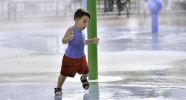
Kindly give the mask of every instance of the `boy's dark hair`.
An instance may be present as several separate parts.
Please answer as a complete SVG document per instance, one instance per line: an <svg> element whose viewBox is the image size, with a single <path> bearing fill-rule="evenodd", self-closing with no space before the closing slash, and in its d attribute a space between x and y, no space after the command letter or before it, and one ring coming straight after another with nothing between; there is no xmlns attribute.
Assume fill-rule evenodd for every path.
<svg viewBox="0 0 186 100"><path fill-rule="evenodd" d="M80 18L84 16L88 16L90 20L90 16L89 12L84 10L80 8L81 9L77 9L74 15L74 21L76 18Z"/></svg>

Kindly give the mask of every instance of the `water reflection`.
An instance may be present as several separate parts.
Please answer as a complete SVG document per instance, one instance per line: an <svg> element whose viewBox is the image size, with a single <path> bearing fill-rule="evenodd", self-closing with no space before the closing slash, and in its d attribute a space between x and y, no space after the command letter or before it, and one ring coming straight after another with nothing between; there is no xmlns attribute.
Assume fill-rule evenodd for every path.
<svg viewBox="0 0 186 100"><path fill-rule="evenodd" d="M158 33L152 33L152 46L153 50L158 50L159 48L159 44Z"/></svg>
<svg viewBox="0 0 186 100"><path fill-rule="evenodd" d="M185 39L184 36L186 35L186 31L184 27L174 27L166 26L168 27L162 26L161 25L159 31L157 34L151 33L149 29L147 28L143 28L141 27L133 29L128 27L121 27L109 28L101 29L99 33L108 33L106 34L98 34L101 39L102 40L100 46L99 44L99 49L102 51L117 51L136 50L166 50L181 51L185 51L186 49L186 48L183 43L185 43ZM179 36L178 34L179 32Z"/></svg>
<svg viewBox="0 0 186 100"><path fill-rule="evenodd" d="M83 96L83 100L100 100L99 97L99 86L98 82L90 82L89 93L85 93Z"/></svg>
<svg viewBox="0 0 186 100"><path fill-rule="evenodd" d="M83 96L83 100L89 100L89 93L85 93Z"/></svg>

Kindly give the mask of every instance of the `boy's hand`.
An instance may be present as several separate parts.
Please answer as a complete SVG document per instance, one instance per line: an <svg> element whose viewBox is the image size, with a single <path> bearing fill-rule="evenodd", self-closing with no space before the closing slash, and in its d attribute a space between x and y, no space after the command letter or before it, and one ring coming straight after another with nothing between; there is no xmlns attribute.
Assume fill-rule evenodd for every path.
<svg viewBox="0 0 186 100"><path fill-rule="evenodd" d="M93 40L93 44L98 44L100 39L96 37L94 37Z"/></svg>
<svg viewBox="0 0 186 100"><path fill-rule="evenodd" d="M62 40L62 43L66 44L73 39L74 35L72 28L70 27L65 34Z"/></svg>
<svg viewBox="0 0 186 100"><path fill-rule="evenodd" d="M72 40L74 36L72 32L67 38L71 41Z"/></svg>

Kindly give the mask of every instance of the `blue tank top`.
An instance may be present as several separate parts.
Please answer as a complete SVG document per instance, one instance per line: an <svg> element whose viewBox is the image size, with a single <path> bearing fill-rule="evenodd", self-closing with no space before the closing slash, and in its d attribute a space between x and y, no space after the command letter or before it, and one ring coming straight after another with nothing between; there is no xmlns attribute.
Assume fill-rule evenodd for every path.
<svg viewBox="0 0 186 100"><path fill-rule="evenodd" d="M67 57L74 58L76 59L81 57L84 56L84 50L85 42L84 44L85 38L84 34L76 27L74 25L72 28L74 33L74 37L73 38L68 44L68 46L65 52L65 54Z"/></svg>

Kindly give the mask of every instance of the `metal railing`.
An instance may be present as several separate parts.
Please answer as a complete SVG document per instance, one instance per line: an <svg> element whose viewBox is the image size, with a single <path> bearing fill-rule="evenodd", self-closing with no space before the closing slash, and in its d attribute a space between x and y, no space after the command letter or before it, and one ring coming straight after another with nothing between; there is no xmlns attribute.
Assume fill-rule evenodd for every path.
<svg viewBox="0 0 186 100"><path fill-rule="evenodd" d="M60 16L69 16L73 15L73 14L76 9L81 7L81 0L18 0L20 1L12 0L0 0L0 19L7 19L11 20L11 19L15 20L21 18L27 18L42 17L55 16L53 17ZM125 15L128 17L133 14L133 15L137 14L138 15L146 13L145 10L145 2L146 4L147 0L97 0L97 9L98 15ZM186 0L173 0L171 1L185 3ZM170 0L163 0L164 1L166 7L168 1Z"/></svg>
<svg viewBox="0 0 186 100"><path fill-rule="evenodd" d="M81 7L81 0L39 0L35 1L27 0L21 0L17 1L13 0L12 1L4 0L0 0L1 8L0 12L1 12L0 18L6 18L10 20L13 19L15 20L24 17L38 17L57 16L65 16L72 15L75 10L76 9ZM110 0L97 0L97 7L98 15L105 14L120 15L125 14L129 15L129 9L127 5L129 0L112 0L114 1L112 4L108 4L108 2L110 3ZM107 10L113 7L112 10ZM126 14L124 10L124 9L126 9ZM138 0L134 0L136 1Z"/></svg>
<svg viewBox="0 0 186 100"><path fill-rule="evenodd" d="M0 11L1 12L0 17L2 17L10 19L16 19L22 17L39 17L56 16L64 16L68 15L69 12L67 11L73 11L71 10L75 8L72 7L77 5L75 3L74 5L74 0L46 0L30 1L26 0L14 1L9 1L1 0L0 2L1 6ZM66 1L65 3L63 2Z"/></svg>

